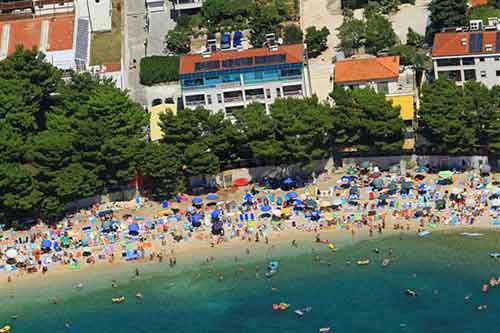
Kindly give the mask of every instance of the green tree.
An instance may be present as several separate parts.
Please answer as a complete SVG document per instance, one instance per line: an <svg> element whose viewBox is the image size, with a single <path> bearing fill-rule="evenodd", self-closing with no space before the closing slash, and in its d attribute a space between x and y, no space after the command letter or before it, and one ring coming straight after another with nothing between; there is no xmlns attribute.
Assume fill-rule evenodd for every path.
<svg viewBox="0 0 500 333"><path fill-rule="evenodd" d="M406 44L417 48L421 48L423 45L425 41L425 37L421 35L416 32L410 27L408 28L407 37L406 35L407 40Z"/></svg>
<svg viewBox="0 0 500 333"><path fill-rule="evenodd" d="M165 42L166 48L169 52L176 55L185 54L190 53L191 37L192 32L190 30L182 29L173 29L168 32L165 38Z"/></svg>
<svg viewBox="0 0 500 333"><path fill-rule="evenodd" d="M315 26L306 28L306 33L305 42L307 45L307 52L310 57L315 57L319 56L322 52L328 48L327 43L330 33L327 27L324 27L318 31Z"/></svg>
<svg viewBox="0 0 500 333"><path fill-rule="evenodd" d="M429 8L431 19L431 29L433 34L437 32L444 28L451 27L458 27L466 25L467 19L468 4L467 0L432 0L429 6Z"/></svg>
<svg viewBox="0 0 500 333"><path fill-rule="evenodd" d="M289 25L284 28L284 44L298 44L303 43L303 34L301 29L297 25L291 24L293 25Z"/></svg>
<svg viewBox="0 0 500 333"><path fill-rule="evenodd" d="M372 54L376 54L383 50L387 50L394 46L397 41L397 37L392 27L391 23L388 19L381 15L373 15L368 17L366 21L365 46L367 52Z"/></svg>
<svg viewBox="0 0 500 333"><path fill-rule="evenodd" d="M148 144L144 151L144 158L142 164L144 175L148 180L148 187L153 198L159 200L171 197L177 191L183 189L183 177L181 161L178 158L178 152L171 146L152 142Z"/></svg>
<svg viewBox="0 0 500 333"><path fill-rule="evenodd" d="M340 41L338 48L344 52L348 57L354 54L364 45L364 41L366 29L365 23L361 20L356 19L352 17L346 17L343 22L341 26L337 28L338 32L338 37Z"/></svg>
<svg viewBox="0 0 500 333"><path fill-rule="evenodd" d="M273 3L268 4L256 4L253 8L249 24L251 28L250 33L250 43L255 47L262 47L262 46L266 40L266 34L274 33L276 34L279 30L279 26L283 19L280 15L279 11Z"/></svg>
<svg viewBox="0 0 500 333"><path fill-rule="evenodd" d="M467 109L467 101L463 93L462 88L456 86L454 82L443 79L439 79L431 84L426 84L423 89L419 113L420 119L418 149L425 151L423 152L450 154L467 154L475 152L477 141L477 128L471 124L472 116Z"/></svg>

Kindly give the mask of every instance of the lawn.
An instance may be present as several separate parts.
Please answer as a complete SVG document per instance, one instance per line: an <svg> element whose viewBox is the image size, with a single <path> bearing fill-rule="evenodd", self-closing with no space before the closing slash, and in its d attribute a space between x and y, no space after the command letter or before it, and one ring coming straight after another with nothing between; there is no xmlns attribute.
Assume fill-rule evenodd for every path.
<svg viewBox="0 0 500 333"><path fill-rule="evenodd" d="M122 0L113 0L112 28L112 32L106 32L92 33L90 65L98 65L108 63L121 63L121 49L122 27L121 20Z"/></svg>
<svg viewBox="0 0 500 333"><path fill-rule="evenodd" d="M483 20L483 24L488 24L488 18L495 17L500 17L500 9L499 9L489 6L485 5L487 6L482 6L476 7L471 9L469 16L469 19L481 19Z"/></svg>

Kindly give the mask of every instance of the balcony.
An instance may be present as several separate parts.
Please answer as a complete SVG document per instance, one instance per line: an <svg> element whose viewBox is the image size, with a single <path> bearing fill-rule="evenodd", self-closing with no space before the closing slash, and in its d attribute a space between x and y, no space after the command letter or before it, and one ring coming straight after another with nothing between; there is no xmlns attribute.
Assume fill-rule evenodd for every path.
<svg viewBox="0 0 500 333"><path fill-rule="evenodd" d="M203 0L173 0L174 9L177 10L187 10L201 8L203 4Z"/></svg>
<svg viewBox="0 0 500 333"><path fill-rule="evenodd" d="M235 91L231 92L226 92L223 94L224 100L224 104L241 103L243 103L244 102L243 95L242 91Z"/></svg>
<svg viewBox="0 0 500 333"><path fill-rule="evenodd" d="M283 87L283 93L284 97L304 96L303 95L302 85L295 85L293 86L287 86Z"/></svg>
<svg viewBox="0 0 500 333"><path fill-rule="evenodd" d="M254 101L265 100L265 96L264 91L263 89L248 89L250 90L245 90L245 94L247 102L248 101Z"/></svg>
<svg viewBox="0 0 500 333"><path fill-rule="evenodd" d="M203 106L206 104L204 95L194 95L192 96L186 96L185 98L186 102L186 106L193 107Z"/></svg>

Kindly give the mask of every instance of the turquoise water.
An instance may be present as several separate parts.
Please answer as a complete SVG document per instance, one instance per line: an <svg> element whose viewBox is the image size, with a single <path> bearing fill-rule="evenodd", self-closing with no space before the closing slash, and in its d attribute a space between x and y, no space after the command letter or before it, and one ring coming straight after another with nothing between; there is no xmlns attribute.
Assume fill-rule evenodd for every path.
<svg viewBox="0 0 500 333"><path fill-rule="evenodd" d="M109 280L97 275L92 283L98 287L77 291L68 284L51 285L48 291L35 289L16 291L16 297L10 298L3 292L0 308L0 325L10 322L15 332L187 332L318 332L320 327L332 327L333 332L494 332L500 327L500 287L493 288L484 296L480 286L492 276L500 276L500 260L489 259L488 252L500 252L500 238L498 233L488 233L479 238L469 238L455 234L434 234L424 239L407 236L365 241L341 249L334 254L325 250L316 253L321 259L317 262L311 252L311 245L304 245L305 255L281 258L279 274L270 279L256 278L254 265L265 266L267 259L252 263L244 263L245 273L238 273L239 265L232 262L216 265L215 271L224 273L224 281L218 281L216 274L206 265L189 272L174 273L168 269L143 273L137 281L132 279L133 267L124 268L116 277L120 287L112 289ZM290 310L283 312L272 312L271 304L283 301L291 304ZM395 259L390 266L382 268L380 263L387 254L389 248L393 248ZM348 265L345 261L369 257L373 263L366 266ZM292 310L310 306L313 310L300 319ZM128 301L114 306L109 299L118 295L125 295ZM47 295L57 292L61 302L56 305L51 304ZM408 288L416 290L420 296L412 299L403 292ZM476 307L482 304L488 305L487 311L478 311ZM135 299L134 294L139 291L145 296L142 300ZM71 322L71 328L65 328L65 321ZM13 314L20 316L17 320L10 319ZM374 253L373 248L380 248L380 254ZM463 298L471 294L469 303Z"/></svg>

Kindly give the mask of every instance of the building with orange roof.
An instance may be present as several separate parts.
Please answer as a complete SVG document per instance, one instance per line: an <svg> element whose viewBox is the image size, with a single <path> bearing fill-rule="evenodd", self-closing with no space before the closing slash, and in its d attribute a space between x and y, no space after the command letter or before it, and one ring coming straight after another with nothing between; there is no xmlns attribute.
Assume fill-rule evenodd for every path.
<svg viewBox="0 0 500 333"><path fill-rule="evenodd" d="M410 132L413 130L415 113L415 105L417 96L416 89L415 77L413 69L401 67L399 56L384 56L380 57L368 56L363 57L340 60L334 64L334 85L345 87L346 89L367 88L371 88L380 93L383 93L388 101L391 101L394 106L400 107L400 115L407 125ZM405 149L413 149L414 143L411 145L409 141L405 143Z"/></svg>
<svg viewBox="0 0 500 333"><path fill-rule="evenodd" d="M89 47L90 34L88 30L88 21L80 19L76 19L74 13L51 16L37 16L28 18L0 21L0 60L12 54L19 45L29 50L35 47L45 53L47 61L64 70L73 69L84 69L88 63L87 58Z"/></svg>
<svg viewBox="0 0 500 333"><path fill-rule="evenodd" d="M432 56L434 71L436 78L444 77L454 81L459 85L463 85L465 81L474 80L478 81L489 87L500 84L500 34L498 20L494 19L489 22L488 26L483 27L481 22L471 21L471 26L465 31L459 28L453 31L442 32L435 34L432 52Z"/></svg>
<svg viewBox="0 0 500 333"><path fill-rule="evenodd" d="M487 5L489 1L487 0L470 0L470 6L472 7L476 7L480 6Z"/></svg>
<svg viewBox="0 0 500 333"><path fill-rule="evenodd" d="M183 103L185 107L191 108L202 107L215 111L223 111L229 116L234 109L242 108L253 102L262 103L268 108L277 98L296 96L307 96L309 92L309 87L305 79L304 70L304 44L294 44L260 48L223 50L210 53L187 55L181 57L179 69Z"/></svg>

